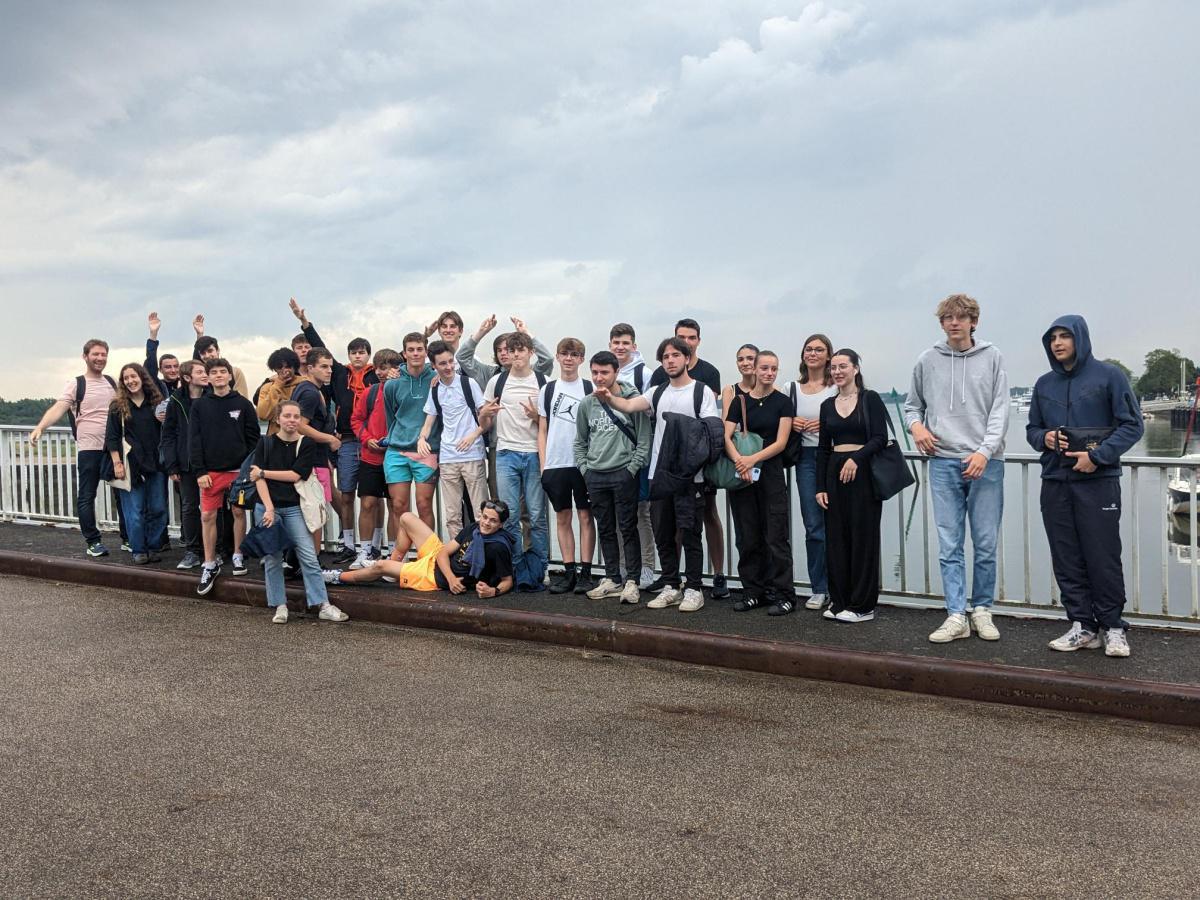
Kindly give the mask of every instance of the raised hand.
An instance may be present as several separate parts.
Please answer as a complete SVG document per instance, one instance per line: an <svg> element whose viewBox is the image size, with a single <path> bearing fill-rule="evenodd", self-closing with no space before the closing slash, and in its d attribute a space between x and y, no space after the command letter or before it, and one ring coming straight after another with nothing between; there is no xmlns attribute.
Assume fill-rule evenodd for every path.
<svg viewBox="0 0 1200 900"><path fill-rule="evenodd" d="M303 329L308 327L309 323L305 311L294 298L289 298L289 307L294 315L299 321Z"/></svg>
<svg viewBox="0 0 1200 900"><path fill-rule="evenodd" d="M205 330L205 317L201 314L197 314L192 321L192 326L198 338L204 336Z"/></svg>
<svg viewBox="0 0 1200 900"><path fill-rule="evenodd" d="M161 319L156 311L152 311L148 317L149 336L153 340L157 340L158 335L161 325Z"/></svg>
<svg viewBox="0 0 1200 900"><path fill-rule="evenodd" d="M511 320L517 332L524 334L529 334L524 320L517 316L511 316Z"/></svg>

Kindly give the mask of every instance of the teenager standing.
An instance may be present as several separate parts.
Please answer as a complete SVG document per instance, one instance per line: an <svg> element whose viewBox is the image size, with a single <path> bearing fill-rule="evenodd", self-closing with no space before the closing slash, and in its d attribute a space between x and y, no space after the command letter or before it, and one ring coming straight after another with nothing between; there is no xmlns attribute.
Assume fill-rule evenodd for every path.
<svg viewBox="0 0 1200 900"><path fill-rule="evenodd" d="M129 479L129 489L117 491L125 514L128 536L135 564L141 565L160 560L150 552L159 549L165 540L167 512L166 478L159 461L161 427L154 409L163 398L143 366L131 363L122 367L106 425L105 449L111 456L115 479Z"/></svg>
<svg viewBox="0 0 1200 900"><path fill-rule="evenodd" d="M804 342L799 376L789 392L794 402L793 432L801 434L801 456L796 466L796 482L805 534L806 565L812 594L804 604L807 609L819 610L828 604L828 584L826 560L826 535L825 512L816 501L817 465L821 404L837 392L830 371L832 344L827 336L818 333L809 336Z"/></svg>

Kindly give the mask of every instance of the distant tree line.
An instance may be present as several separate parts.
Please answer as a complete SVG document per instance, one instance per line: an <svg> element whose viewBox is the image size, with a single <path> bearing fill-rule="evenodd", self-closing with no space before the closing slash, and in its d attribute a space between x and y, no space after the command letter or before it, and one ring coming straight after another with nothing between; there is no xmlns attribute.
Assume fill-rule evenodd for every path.
<svg viewBox="0 0 1200 900"><path fill-rule="evenodd" d="M1135 378L1131 369L1118 360L1110 358L1105 360L1121 369L1128 378L1138 396L1143 399L1150 398L1164 394L1175 394L1180 388L1180 365L1184 363L1185 381L1187 388L1192 388L1195 383L1197 366L1194 361L1183 356L1178 348L1168 350L1160 348L1150 351L1145 357L1143 374Z"/></svg>
<svg viewBox="0 0 1200 900"><path fill-rule="evenodd" d="M0 398L0 424L9 425L37 425L45 411L55 402L53 398L32 399L27 398L14 401L6 401Z"/></svg>

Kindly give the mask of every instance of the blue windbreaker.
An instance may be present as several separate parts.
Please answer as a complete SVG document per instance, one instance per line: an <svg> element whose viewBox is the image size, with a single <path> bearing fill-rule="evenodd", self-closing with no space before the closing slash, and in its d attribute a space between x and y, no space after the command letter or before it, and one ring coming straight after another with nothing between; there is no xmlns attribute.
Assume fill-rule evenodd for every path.
<svg viewBox="0 0 1200 900"><path fill-rule="evenodd" d="M1140 439L1145 430L1139 404L1125 375L1117 367L1093 358L1088 326L1082 316L1066 315L1057 319L1041 338L1052 370L1040 377L1035 384L1026 432L1029 444L1041 453L1042 479L1067 480L1120 476L1120 457ZM1074 459L1046 449L1045 434L1064 426L1089 427L1113 427L1113 433L1088 455L1098 468L1096 472L1088 474L1073 471ZM1050 335L1055 328L1065 328L1074 336L1076 356L1074 366L1069 371L1055 359L1050 349Z"/></svg>

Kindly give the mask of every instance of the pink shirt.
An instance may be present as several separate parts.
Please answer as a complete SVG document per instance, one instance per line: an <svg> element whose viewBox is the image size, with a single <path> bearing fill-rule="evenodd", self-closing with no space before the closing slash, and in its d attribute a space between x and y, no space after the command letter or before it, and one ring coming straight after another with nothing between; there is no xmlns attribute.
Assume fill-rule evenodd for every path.
<svg viewBox="0 0 1200 900"><path fill-rule="evenodd" d="M81 406L76 414L78 450L103 450L109 407L115 393L114 389L103 376L92 377L89 373L86 377L85 392ZM73 410L76 399L76 380L72 378L62 390L59 399L68 403Z"/></svg>

